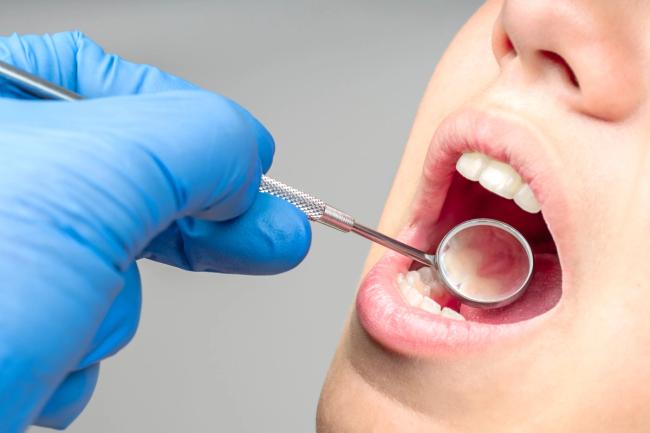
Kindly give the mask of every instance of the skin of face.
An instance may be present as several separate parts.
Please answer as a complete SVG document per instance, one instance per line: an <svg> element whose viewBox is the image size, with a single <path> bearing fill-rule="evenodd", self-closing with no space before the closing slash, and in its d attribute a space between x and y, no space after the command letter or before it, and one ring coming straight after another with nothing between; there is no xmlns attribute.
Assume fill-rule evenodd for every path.
<svg viewBox="0 0 650 433"><path fill-rule="evenodd" d="M553 236L561 232L562 298L537 327L516 339L463 354L412 357L389 350L371 338L359 323L355 308L351 312L322 391L317 418L318 433L423 432L650 432L650 265L650 156L648 92L650 81L650 2L631 0L495 0L486 2L459 32L435 70L422 101L380 223L380 231L396 236L410 221L411 204L418 193L421 172L433 134L446 115L470 108L505 116L535 132L543 152L563 197L562 206L555 206ZM364 275L385 251L374 245L365 264Z"/></svg>

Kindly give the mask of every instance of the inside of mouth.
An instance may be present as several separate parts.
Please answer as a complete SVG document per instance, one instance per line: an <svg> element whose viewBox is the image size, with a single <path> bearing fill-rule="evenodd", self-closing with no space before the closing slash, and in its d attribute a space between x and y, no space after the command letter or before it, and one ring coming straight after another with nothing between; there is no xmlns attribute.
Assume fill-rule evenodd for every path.
<svg viewBox="0 0 650 433"><path fill-rule="evenodd" d="M562 278L556 246L542 213L531 214L523 210L512 201L498 196L482 187L479 183L468 180L455 171L443 208L435 225L431 228L429 253L434 253L442 237L455 226L467 220L478 218L488 218L505 222L519 231L529 243L534 254L535 269L531 282L522 296L512 304L497 309L483 309L462 304L459 300L450 295L436 276L436 272L426 268L416 262L412 263L408 271L397 276L396 284L406 303L413 307L454 320L465 320L495 324L516 322L530 319L544 313L555 306L561 297Z"/></svg>

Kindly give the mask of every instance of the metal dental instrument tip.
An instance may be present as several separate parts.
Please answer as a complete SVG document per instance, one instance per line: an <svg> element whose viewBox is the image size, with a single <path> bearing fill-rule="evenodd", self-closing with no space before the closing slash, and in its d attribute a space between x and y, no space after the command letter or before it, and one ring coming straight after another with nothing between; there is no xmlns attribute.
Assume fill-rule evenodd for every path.
<svg viewBox="0 0 650 433"><path fill-rule="evenodd" d="M437 271L440 280L449 292L465 303L482 308L495 308L510 304L523 294L531 279L534 267L532 250L526 240L517 230L502 222L489 219L477 219L464 222L453 228L439 244L435 255L426 253L356 222L351 216L306 193L266 176L262 176L259 192L267 193L285 200L297 207L311 220L344 232L353 232L371 241L393 250ZM69 101L83 100L82 96L0 61L0 77L18 89L36 98Z"/></svg>

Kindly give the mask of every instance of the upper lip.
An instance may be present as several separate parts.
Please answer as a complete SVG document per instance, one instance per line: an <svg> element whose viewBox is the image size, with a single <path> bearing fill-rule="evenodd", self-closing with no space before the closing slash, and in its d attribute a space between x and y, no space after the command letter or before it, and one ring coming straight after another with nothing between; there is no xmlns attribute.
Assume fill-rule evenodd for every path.
<svg viewBox="0 0 650 433"><path fill-rule="evenodd" d="M435 133L425 159L421 183L410 213L410 222L399 236L402 241L421 249L427 249L444 235L436 225L450 185L456 162L463 153L478 152L511 165L530 186L539 202L556 244L561 264L565 241L566 225L554 223L564 218L559 214L564 208L564 197L559 182L559 167L542 135L533 126L509 113L471 109L454 114L444 120ZM474 322L446 320L406 305L393 287L393 279L397 273L407 270L410 260L388 251L365 277L357 294L356 314L363 328L379 343L395 351L412 355L427 355L463 351L486 344L493 344L507 336L515 338L536 327L554 311L523 322L494 325Z"/></svg>

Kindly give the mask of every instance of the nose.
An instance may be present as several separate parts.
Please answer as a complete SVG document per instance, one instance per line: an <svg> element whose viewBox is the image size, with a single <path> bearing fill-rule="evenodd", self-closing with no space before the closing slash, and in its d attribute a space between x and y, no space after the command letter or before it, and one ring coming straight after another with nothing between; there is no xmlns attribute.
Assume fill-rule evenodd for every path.
<svg viewBox="0 0 650 433"><path fill-rule="evenodd" d="M514 74L524 78L525 83L543 84L552 96L560 100L572 110L607 121L617 121L627 118L638 109L645 94L642 44L635 39L636 31L633 21L620 4L628 0L504 0L500 15L495 25L492 43L494 53L503 74Z"/></svg>

